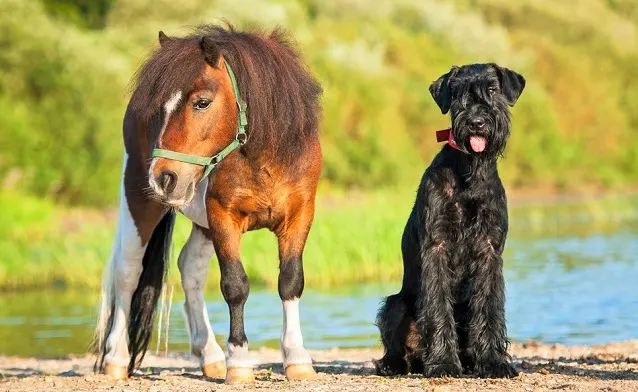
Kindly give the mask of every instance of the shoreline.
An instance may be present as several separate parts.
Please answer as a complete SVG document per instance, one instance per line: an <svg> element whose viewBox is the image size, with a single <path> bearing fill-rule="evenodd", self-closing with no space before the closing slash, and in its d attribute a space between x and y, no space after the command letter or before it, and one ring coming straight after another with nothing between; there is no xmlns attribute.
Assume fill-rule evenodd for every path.
<svg viewBox="0 0 638 392"><path fill-rule="evenodd" d="M353 192L347 195L320 196L316 219L304 253L304 269L308 271L307 284L313 287L321 287L368 282L400 280L402 275L399 241L413 199L405 193L395 195L385 192L368 194ZM0 293L39 291L55 288L63 288L96 290L100 288L103 266L110 253L115 217L111 210L91 210L71 208L59 210L45 203L41 212L33 216L49 217L43 221L18 221L15 228L10 228L4 239L0 239L6 260L0 264ZM582 233L587 227L612 228L635 221L638 216L638 193L630 191L590 195L580 194L541 197L509 194L510 239L516 236L541 235L548 229ZM269 232L260 231L250 234L242 253L251 280L272 287L278 283L268 263L277 258L276 245ZM186 219L178 219L175 227L173 247L178 250L191 232ZM175 263L171 262L169 276L171 283L180 284L175 274ZM217 269L209 269L209 282L219 278ZM368 224L358 225L364 218ZM380 211L375 216L368 211Z"/></svg>
<svg viewBox="0 0 638 392"><path fill-rule="evenodd" d="M380 357L383 353L379 348L353 349L309 350L319 376L315 381L289 383L284 379L279 350L264 348L252 351L257 363L255 388L266 391L277 390L306 391L394 391L413 390L452 391L478 390L509 391L549 390L600 391L638 391L638 339L629 341L592 346L569 346L532 342L512 344L510 351L514 365L521 374L512 380L497 379L493 380L477 379L470 376L458 378L425 379L418 375L388 378L379 377L374 374L374 367L371 361ZM163 392L176 390L191 391L225 391L251 389L253 387L224 385L222 380L203 378L195 360L188 353L169 353L167 357L152 355L146 357L140 370L135 376L125 381L114 381L105 376L92 374L93 357L88 355L46 359L38 358L0 357L0 391L101 391L114 390Z"/></svg>

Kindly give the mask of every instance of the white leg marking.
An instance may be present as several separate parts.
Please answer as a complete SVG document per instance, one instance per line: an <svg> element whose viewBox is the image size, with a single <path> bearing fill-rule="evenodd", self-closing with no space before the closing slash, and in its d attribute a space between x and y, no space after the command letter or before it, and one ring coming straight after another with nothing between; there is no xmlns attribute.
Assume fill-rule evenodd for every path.
<svg viewBox="0 0 638 392"><path fill-rule="evenodd" d="M161 148L163 134L169 121L170 117L177 107L182 97L182 92L180 91L175 92L163 106L164 110L164 122L161 130L156 144L157 148ZM160 186L156 183L153 174L152 176L153 171L157 158L153 158L150 165L148 177L149 181L149 185L153 191L157 193L158 195L163 196L163 191Z"/></svg>
<svg viewBox="0 0 638 392"><path fill-rule="evenodd" d="M247 343L241 346L237 346L231 343L228 343L227 348L228 351L226 360L226 364L227 368L253 368L257 362L257 358L253 357L249 352Z"/></svg>
<svg viewBox="0 0 638 392"><path fill-rule="evenodd" d="M200 366L225 360L224 352L216 341L209 319L204 298L204 289L209 263L214 253L214 245L199 229L193 228L189 238L180 254L178 264L181 275L185 296L184 310L186 314L189 329L192 354L198 357L200 361Z"/></svg>
<svg viewBox="0 0 638 392"><path fill-rule="evenodd" d="M284 370L288 365L295 364L311 364L312 360L303 346L303 339L300 326L299 307L299 298L287 301L283 301L283 333L281 337L280 344L283 360Z"/></svg>
<svg viewBox="0 0 638 392"><path fill-rule="evenodd" d="M113 324L109 335L106 339L106 351L105 362L125 367L129 362L128 340L127 329L132 295L137 287L142 269L142 260L146 245L142 245L140 237L130 212L124 189L124 174L128 158L127 154L124 154L124 159L120 192L119 217L112 252L104 273L102 293L102 300L100 320L98 324L98 336L103 337L105 332L109 312L114 303Z"/></svg>

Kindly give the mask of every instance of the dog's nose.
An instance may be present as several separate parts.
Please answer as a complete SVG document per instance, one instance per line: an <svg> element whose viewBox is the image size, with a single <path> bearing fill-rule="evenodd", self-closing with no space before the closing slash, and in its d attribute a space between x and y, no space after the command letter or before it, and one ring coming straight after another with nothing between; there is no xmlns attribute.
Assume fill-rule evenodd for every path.
<svg viewBox="0 0 638 392"><path fill-rule="evenodd" d="M471 121L472 125L475 129L482 129L485 125L485 120L482 118L477 118Z"/></svg>
<svg viewBox="0 0 638 392"><path fill-rule="evenodd" d="M177 174L172 171L162 171L158 177L156 181L160 186L165 193L166 194L170 194L174 190L177 183Z"/></svg>

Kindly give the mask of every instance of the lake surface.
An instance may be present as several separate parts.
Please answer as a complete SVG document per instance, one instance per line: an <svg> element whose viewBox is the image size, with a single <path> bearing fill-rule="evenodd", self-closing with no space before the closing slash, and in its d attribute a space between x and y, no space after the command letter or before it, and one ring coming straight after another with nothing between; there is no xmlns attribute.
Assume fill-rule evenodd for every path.
<svg viewBox="0 0 638 392"><path fill-rule="evenodd" d="M556 220L549 224L533 225L533 219L513 222L505 256L505 271L507 290L507 318L509 337L515 341L535 340L568 344L596 344L638 338L638 217L625 214L605 220L605 224L594 223L587 214L570 213L565 215L556 214ZM59 356L71 353L85 353L90 340L97 311L97 297L82 292L48 292L0 295L0 354L28 356ZM327 290L307 289L302 299L301 319L305 343L308 348L353 347L375 346L379 344L378 332L373 323L381 298L394 293L400 288L398 281L395 285L370 285L343 287ZM276 347L281 333L282 311L276 289L268 290L253 289L246 306L246 330L251 347L267 346ZM188 351L188 336L182 312L183 297L175 294L170 318L169 350ZM228 328L228 310L220 295L209 294L208 309L219 342L225 341ZM155 339L150 349L156 351Z"/></svg>

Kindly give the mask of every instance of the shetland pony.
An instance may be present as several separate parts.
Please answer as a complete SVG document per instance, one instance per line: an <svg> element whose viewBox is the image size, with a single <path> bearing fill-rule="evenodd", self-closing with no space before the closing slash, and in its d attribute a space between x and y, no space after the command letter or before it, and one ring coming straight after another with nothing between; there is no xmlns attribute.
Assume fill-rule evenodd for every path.
<svg viewBox="0 0 638 392"><path fill-rule="evenodd" d="M283 332L280 345L287 379L309 379L316 376L311 359L303 345L299 316L299 301L304 288L302 254L313 219L317 186L322 166L322 154L319 139L321 86L311 75L283 31L278 28L269 33L236 31L232 26L203 26L187 37L169 37L159 32L160 46L138 71L123 123L124 154L120 196L119 217L112 253L104 274L101 313L96 333L97 370L118 378L130 376L141 363L149 344L158 300L166 273L175 214L182 213L193 222L190 237L179 255L178 264L185 296L184 308L188 323L192 353L199 358L204 376L225 378L227 383L252 382L254 378L244 326L244 306L249 294L249 282L240 256L240 240L246 231L267 228L277 236L279 249L278 291L283 305ZM226 355L216 341L206 310L204 290L209 261L216 254L221 272L221 290L230 312L230 328Z"/></svg>

